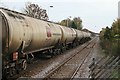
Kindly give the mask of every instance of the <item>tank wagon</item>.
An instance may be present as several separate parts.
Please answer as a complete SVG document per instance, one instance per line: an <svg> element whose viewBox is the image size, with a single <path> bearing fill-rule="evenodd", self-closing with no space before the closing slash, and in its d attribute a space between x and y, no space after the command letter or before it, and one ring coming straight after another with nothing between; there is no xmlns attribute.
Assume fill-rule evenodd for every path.
<svg viewBox="0 0 120 80"><path fill-rule="evenodd" d="M85 32L71 28L70 28L63 26L50 22L45 21L30 17L24 14L14 11L2 8L0 8L0 24L2 24L2 26L0 26L0 29L2 29L2 51L3 65L2 63L3 69L3 75L8 75L12 76L17 72L18 74L20 70L25 70L27 66L27 60L33 58L34 58L33 52L40 52L37 54L42 54L42 52L47 51L47 53L51 55L54 53L60 53L70 46L74 46L86 41L90 39L90 33Z"/></svg>

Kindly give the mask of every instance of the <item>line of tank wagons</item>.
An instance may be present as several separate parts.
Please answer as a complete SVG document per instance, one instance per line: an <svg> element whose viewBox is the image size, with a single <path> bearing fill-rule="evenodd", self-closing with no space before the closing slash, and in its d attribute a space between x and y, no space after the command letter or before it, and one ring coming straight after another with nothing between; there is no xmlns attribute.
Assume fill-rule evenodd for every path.
<svg viewBox="0 0 120 80"><path fill-rule="evenodd" d="M69 48L76 46L89 40L91 35L90 33L82 31L76 29L70 28L53 23L37 19L27 16L24 14L14 11L3 8L0 8L0 16L2 19L1 21L0 19L0 24L2 24L2 26L0 26L1 29L2 27L2 40L3 66L3 75L7 75L6 74L11 76L17 72L18 72L21 70L25 70L27 66L27 60L30 60L34 58L34 56L35 55L31 54L37 52L37 54L41 54L45 52L47 52L46 54L52 55L56 53L60 53Z"/></svg>

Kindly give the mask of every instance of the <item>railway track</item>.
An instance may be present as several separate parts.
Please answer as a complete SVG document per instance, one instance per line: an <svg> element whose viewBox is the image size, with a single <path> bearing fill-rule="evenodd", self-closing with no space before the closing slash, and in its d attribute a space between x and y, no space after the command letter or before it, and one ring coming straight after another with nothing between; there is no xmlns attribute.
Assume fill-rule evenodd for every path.
<svg viewBox="0 0 120 80"><path fill-rule="evenodd" d="M94 38L94 39L90 41L87 45L88 46L84 46L84 48L80 50L76 53L74 54L64 61L62 61L64 62L60 64L48 73L44 78L44 80L54 78L70 78L68 79L72 80L77 73L78 71L81 67L84 62L88 56L92 51L92 50L96 43L96 38Z"/></svg>
<svg viewBox="0 0 120 80"><path fill-rule="evenodd" d="M61 66L68 62L70 60L74 57L81 52L81 53L84 53L82 51L84 51L85 49L89 49L90 47L92 48L96 44L94 43L96 39L96 38L93 38L91 41L87 42L82 45L80 45L81 46L80 48L79 47L73 49L73 50L68 50L66 51L66 55L70 51L76 50L74 52L76 52L76 53L72 53L72 55L71 54L69 54L71 56L64 60L66 60L59 64L61 64L56 67L56 66L54 66L55 68L49 71L48 71L48 73L45 72L47 75L44 76L43 74L43 77L37 77L35 76L36 74L34 73L36 70L34 72L33 71L29 71L30 69L33 69L34 70L34 68L31 68L27 70L20 73L21 73L14 76L11 79L18 79L18 80L22 78L24 79L24 78L30 78L31 76L32 78L43 78L46 79L50 74L54 73L55 70L57 70ZM89 52L90 50L88 50L86 51L87 54L85 55L87 57L89 55L90 52ZM44 67L43 65L46 64L46 63L43 64L43 63L41 64L42 61L39 62L40 65L37 65L40 66L41 65L42 66ZM72 74L72 76L71 76L71 80L75 73L77 72L77 70L74 70L74 74ZM79 61L82 62L82 63L79 64L79 67L77 66L79 70L79 67L82 65L83 62L84 62L84 60L83 61ZM36 71L37 75L42 75L38 73ZM35 64L35 65L33 64L34 66L31 66L32 67L36 66L37 64ZM31 75L32 72L33 72L34 75ZM23 76L23 73L24 75L28 75L28 76ZM30 72L30 75L29 75L29 72ZM79 49L79 51L77 51ZM87 52L89 52L88 54ZM80 54L83 55L83 54ZM40 71L37 69L37 70ZM77 49L77 48L79 48ZM60 57L58 56L58 57ZM32 65L30 64L30 65ZM83 56L84 57L84 56ZM82 60L82 59L81 59ZM61 60L62 61L62 60ZM49 64L49 63L48 63ZM49 67L49 66L48 66Z"/></svg>

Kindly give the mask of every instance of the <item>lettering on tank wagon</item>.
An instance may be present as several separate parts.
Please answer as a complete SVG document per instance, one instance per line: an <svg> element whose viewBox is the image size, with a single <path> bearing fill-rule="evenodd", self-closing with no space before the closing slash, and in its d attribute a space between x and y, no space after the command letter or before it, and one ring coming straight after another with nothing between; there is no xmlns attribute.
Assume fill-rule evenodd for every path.
<svg viewBox="0 0 120 80"><path fill-rule="evenodd" d="M51 39L49 38L53 36L52 35L51 32L50 27L46 27L46 31L48 39Z"/></svg>

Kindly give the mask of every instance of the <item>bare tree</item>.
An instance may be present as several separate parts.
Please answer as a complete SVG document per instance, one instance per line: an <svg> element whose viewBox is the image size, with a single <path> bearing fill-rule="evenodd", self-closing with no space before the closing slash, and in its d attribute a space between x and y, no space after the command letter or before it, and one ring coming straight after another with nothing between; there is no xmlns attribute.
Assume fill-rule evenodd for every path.
<svg viewBox="0 0 120 80"><path fill-rule="evenodd" d="M47 13L45 9L43 9L36 4L33 4L29 2L26 4L24 11L25 13L26 14L32 17L44 20L48 21L49 18L48 17Z"/></svg>

